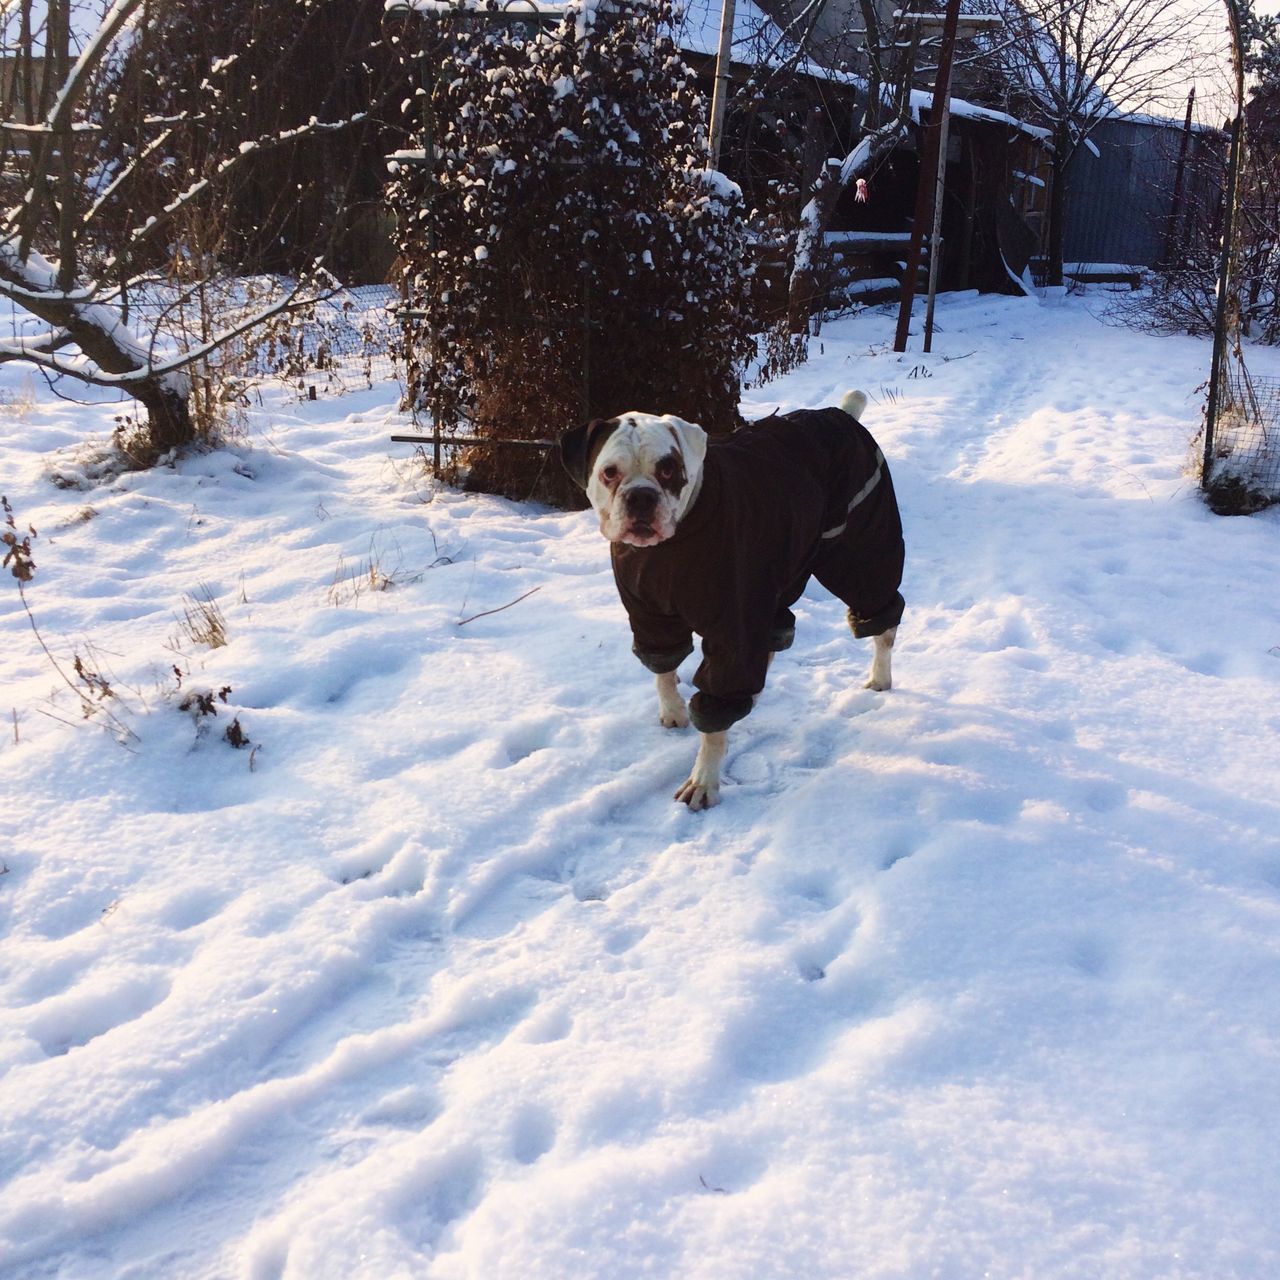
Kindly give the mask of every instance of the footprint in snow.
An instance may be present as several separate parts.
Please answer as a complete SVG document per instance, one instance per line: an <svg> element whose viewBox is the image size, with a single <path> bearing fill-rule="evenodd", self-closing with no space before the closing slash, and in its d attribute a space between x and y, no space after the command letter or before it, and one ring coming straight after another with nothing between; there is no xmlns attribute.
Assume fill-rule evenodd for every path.
<svg viewBox="0 0 1280 1280"><path fill-rule="evenodd" d="M551 746L561 722L555 719L538 719L520 723L508 730L501 740L507 765L516 765L538 752Z"/></svg>
<svg viewBox="0 0 1280 1280"><path fill-rule="evenodd" d="M619 926L606 933L603 938L604 948L611 955L621 955L628 951L646 936L649 931L647 927L633 924Z"/></svg>
<svg viewBox="0 0 1280 1280"><path fill-rule="evenodd" d="M441 1113L443 1107L435 1096L416 1086L410 1086L386 1093L360 1115L361 1124L418 1131L426 1129Z"/></svg>
<svg viewBox="0 0 1280 1280"><path fill-rule="evenodd" d="M793 948L792 959L798 974L806 981L810 982L822 980L833 963L844 953L855 934L861 919L854 913L840 919L830 920Z"/></svg>
<svg viewBox="0 0 1280 1280"><path fill-rule="evenodd" d="M536 1009L521 1027L519 1038L530 1044L544 1044L553 1043L567 1037L573 1026L573 1019L567 1007L560 1005L554 1005Z"/></svg>
<svg viewBox="0 0 1280 1280"><path fill-rule="evenodd" d="M35 1006L27 1030L48 1056L58 1056L80 1047L139 1018L162 1002L169 995L170 985L165 977L157 973L144 971L122 978L118 976L109 981L90 978L64 993Z"/></svg>
<svg viewBox="0 0 1280 1280"><path fill-rule="evenodd" d="M511 1149L513 1157L520 1163L526 1165L533 1164L554 1147L557 1129L553 1116L545 1107L529 1104L520 1109L513 1122L511 1134Z"/></svg>

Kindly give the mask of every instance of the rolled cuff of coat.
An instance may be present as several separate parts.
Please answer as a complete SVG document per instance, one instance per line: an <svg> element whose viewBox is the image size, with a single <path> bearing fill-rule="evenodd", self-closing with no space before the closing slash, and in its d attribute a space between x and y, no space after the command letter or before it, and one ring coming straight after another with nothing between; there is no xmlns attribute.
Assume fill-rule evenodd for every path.
<svg viewBox="0 0 1280 1280"><path fill-rule="evenodd" d="M695 693L689 704L689 713L693 726L703 733L723 732L751 712L754 700L748 696L723 698L700 691Z"/></svg>
<svg viewBox="0 0 1280 1280"><path fill-rule="evenodd" d="M776 653L784 651L793 646L795 635L795 630L794 626L787 627L775 626L771 632L769 640L769 652Z"/></svg>
<svg viewBox="0 0 1280 1280"><path fill-rule="evenodd" d="M680 647L663 650L642 649L638 644L633 644L632 652L647 669L655 674L665 674L675 670L680 664L693 650L693 645L691 640Z"/></svg>
<svg viewBox="0 0 1280 1280"><path fill-rule="evenodd" d="M852 609L849 610L849 623L856 638L869 638L882 634L900 623L906 603L901 593L895 592L892 601L880 610L866 617L855 616Z"/></svg>

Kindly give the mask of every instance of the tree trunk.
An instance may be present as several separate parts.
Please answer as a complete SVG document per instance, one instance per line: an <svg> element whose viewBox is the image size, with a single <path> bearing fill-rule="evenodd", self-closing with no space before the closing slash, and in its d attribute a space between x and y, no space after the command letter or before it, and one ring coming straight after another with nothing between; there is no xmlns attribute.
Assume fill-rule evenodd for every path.
<svg viewBox="0 0 1280 1280"><path fill-rule="evenodd" d="M1052 164L1052 183L1049 195L1048 208L1047 281L1050 286L1062 286L1064 277L1063 270L1065 227L1065 214L1067 187L1065 174L1069 157L1069 139L1064 135L1056 136Z"/></svg>
<svg viewBox="0 0 1280 1280"><path fill-rule="evenodd" d="M190 412L189 399L172 385L172 379L162 379L143 383L132 389L132 394L147 411L147 422L144 435L147 448L156 457L175 449L194 443L195 431Z"/></svg>
<svg viewBox="0 0 1280 1280"><path fill-rule="evenodd" d="M793 334L807 333L811 316L823 291L820 284L822 236L839 193L840 187L831 180L825 166L826 142L821 111L814 107L807 118L801 174L801 190L809 192L810 199L803 212L788 299L788 331Z"/></svg>
<svg viewBox="0 0 1280 1280"><path fill-rule="evenodd" d="M147 369L147 359L138 339L124 327L120 315L104 304L86 307L53 292L43 297L33 289L30 277L6 262L0 262L0 277L24 289L22 307L54 327L62 330L103 373L117 375L141 374ZM118 385L147 409L147 421L143 436L147 452L156 456L194 442L195 432L190 413L186 374L179 373L145 376Z"/></svg>

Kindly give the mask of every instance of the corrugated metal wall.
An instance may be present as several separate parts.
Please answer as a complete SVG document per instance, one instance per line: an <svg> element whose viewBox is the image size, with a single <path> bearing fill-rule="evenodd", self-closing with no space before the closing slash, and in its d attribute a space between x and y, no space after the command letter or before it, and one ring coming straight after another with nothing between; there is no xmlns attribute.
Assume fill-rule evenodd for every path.
<svg viewBox="0 0 1280 1280"><path fill-rule="evenodd" d="M1100 154L1095 157L1086 145L1078 149L1069 166L1064 239L1064 262L1154 266L1164 253L1182 131L1181 123L1159 124L1121 120L1104 122L1091 134ZM1214 157L1220 151L1218 135L1208 132L1192 132L1183 189L1203 195L1206 183L1213 183Z"/></svg>

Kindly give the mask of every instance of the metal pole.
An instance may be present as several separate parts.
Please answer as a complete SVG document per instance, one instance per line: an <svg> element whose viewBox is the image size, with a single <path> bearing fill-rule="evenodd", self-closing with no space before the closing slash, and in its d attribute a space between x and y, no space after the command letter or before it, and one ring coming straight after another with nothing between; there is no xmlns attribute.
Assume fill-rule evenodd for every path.
<svg viewBox="0 0 1280 1280"><path fill-rule="evenodd" d="M718 168L721 147L725 109L731 72L731 48L736 6L736 0L723 0L723 4L708 139L711 169Z"/></svg>
<svg viewBox="0 0 1280 1280"><path fill-rule="evenodd" d="M948 99L951 68L959 16L959 0L947 0L942 39L929 125L925 138L910 247L903 277L900 306L894 349L899 352L905 351L926 223L930 222L932 190L935 184L944 107Z"/></svg>
<svg viewBox="0 0 1280 1280"><path fill-rule="evenodd" d="M940 156L937 167L937 177L934 202L932 234L930 248L928 293L923 343L923 352L928 353L931 349L937 283L942 247L942 221L946 174L949 125L949 96L943 100L939 145Z"/></svg>

